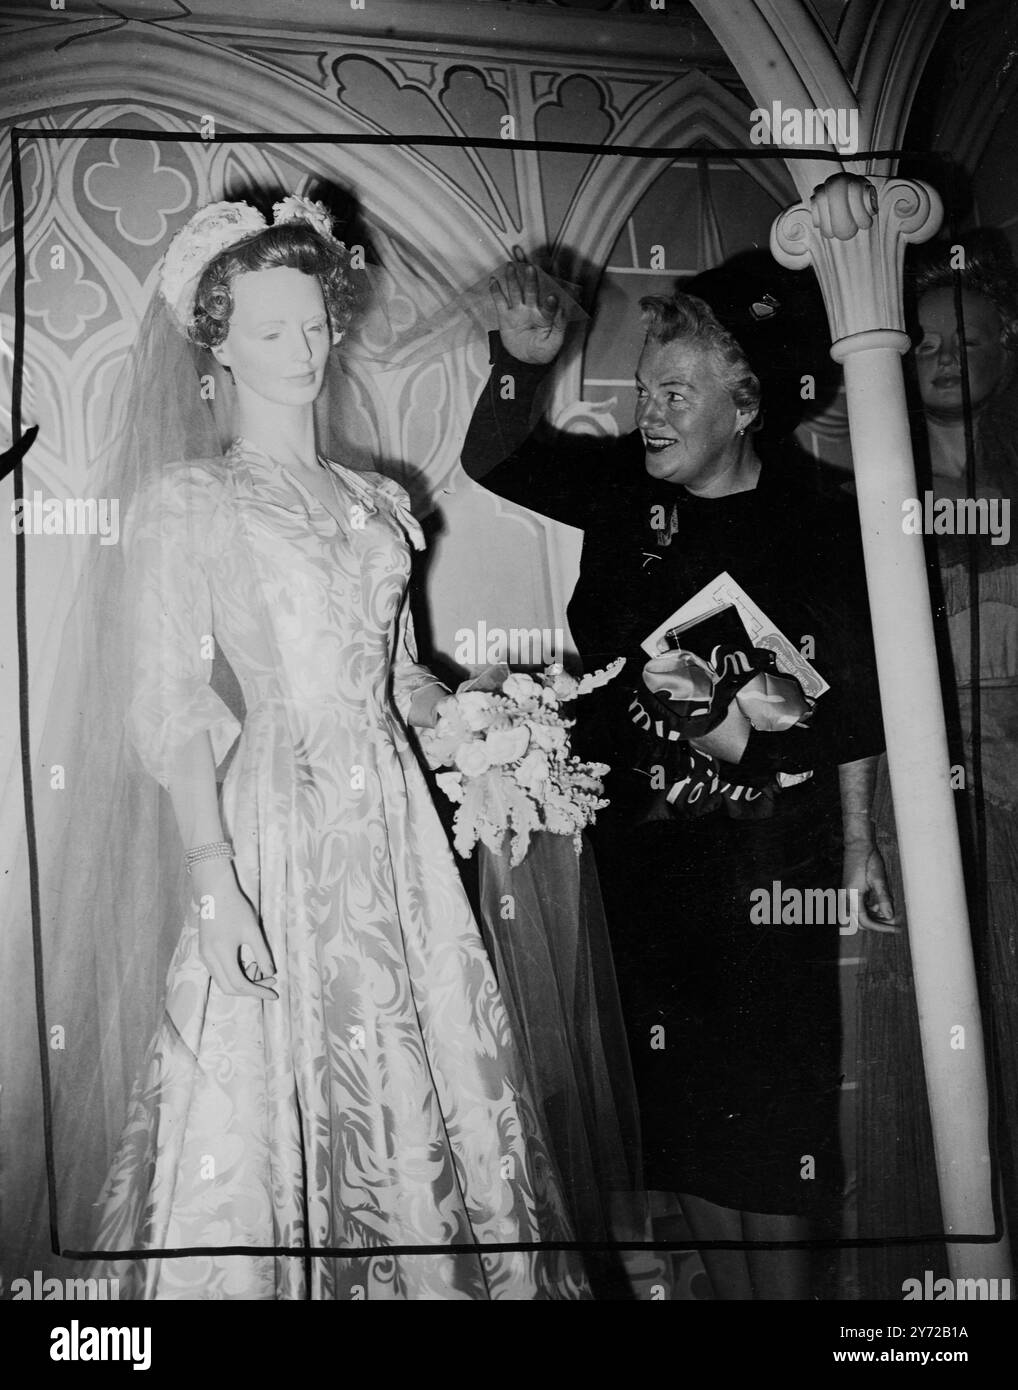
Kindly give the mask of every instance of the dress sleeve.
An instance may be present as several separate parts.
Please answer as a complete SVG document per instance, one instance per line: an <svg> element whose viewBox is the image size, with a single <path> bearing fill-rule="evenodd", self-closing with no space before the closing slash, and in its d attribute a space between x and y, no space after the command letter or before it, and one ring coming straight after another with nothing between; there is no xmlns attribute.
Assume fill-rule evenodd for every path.
<svg viewBox="0 0 1018 1390"><path fill-rule="evenodd" d="M425 666L419 664L407 587L404 593L398 617L391 666L392 697L401 717L406 724L423 722L430 708L440 696L450 693L445 685ZM374 491L374 501L382 500L392 511L394 518L410 545L417 550L425 549L425 541L421 527L412 514L409 493L393 479L374 473L360 475L360 483L369 482Z"/></svg>
<svg viewBox="0 0 1018 1390"><path fill-rule="evenodd" d="M240 732L240 723L210 686L214 649L212 601L205 561L195 538L207 533L213 498L211 485L182 470L173 470L137 498L125 531L127 625L129 649L130 696L127 714L127 734L147 771L165 786L173 774L177 759L195 735L209 733L215 762L221 762Z"/></svg>
<svg viewBox="0 0 1018 1390"><path fill-rule="evenodd" d="M549 368L521 363L506 353L496 332L490 335L491 374L476 405L460 455L465 473L486 489L511 502L581 530L589 524L593 507L604 491L599 476L608 468L610 447L617 440L603 440L544 427L532 431L531 422L537 396Z"/></svg>
<svg viewBox="0 0 1018 1390"><path fill-rule="evenodd" d="M408 590L404 597L397 624L397 637L392 666L392 695L398 711L405 725L418 722L439 697L450 693L448 689L430 669L418 662L416 643L410 607Z"/></svg>

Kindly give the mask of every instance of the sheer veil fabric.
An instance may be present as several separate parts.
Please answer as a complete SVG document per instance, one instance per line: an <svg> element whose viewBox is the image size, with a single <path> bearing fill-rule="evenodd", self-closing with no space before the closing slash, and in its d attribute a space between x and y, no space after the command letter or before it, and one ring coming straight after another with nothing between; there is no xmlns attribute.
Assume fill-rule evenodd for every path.
<svg viewBox="0 0 1018 1390"><path fill-rule="evenodd" d="M150 1147L173 1122L173 1105L139 1094L155 1031L171 1037L178 1018L201 1023L201 1008L167 1006L166 983L192 893L170 798L152 761L151 746L176 735L139 706L137 674L162 640L159 621L137 622L139 592L155 568L172 595L190 579L179 547L200 555L214 550L233 484L228 468L238 460L251 477L266 465L255 445L223 457L233 435L229 383L211 358L185 341L156 295L114 402L111 442L95 470L95 495L119 500L122 544L95 548L67 620L50 708L32 762L37 857L39 961L33 961L27 857L21 854L11 900L24 911L2 941L5 1006L0 1025L4 1061L2 1231L6 1282L34 1271L80 1276L83 1267L50 1254L51 1239L70 1256L134 1248L147 1212L110 1247L109 1192L99 1195L122 1148L129 1117L147 1114ZM555 1159L544 1141L528 1082L479 935L476 953L455 905L447 913L461 934L442 947L459 962L435 987L454 990L465 970L490 1038L476 1045L510 1059L490 1145L477 1130L472 1154L477 1171L507 1152L519 1170L515 1197L501 1208L460 1194L431 1234L434 1243L510 1240L558 1243L605 1233L574 1228ZM218 1292L200 1294L202 1268L195 1264L177 1292L153 1292L162 1260L94 1264L89 1273L122 1273L127 1297L355 1297L360 1277L381 1297L589 1297L578 1255L548 1251L499 1256L436 1257L434 1275L418 1279L421 1257L354 1261L266 1257L253 1281L232 1286L220 1269ZM255 722L214 634L220 616L210 610L191 617L198 650L177 668L172 650L159 653L165 679L184 690L212 739L221 779L228 779L240 731ZM415 544L420 534L396 483L332 466L342 496ZM307 735L302 709L314 672L279 663L283 727L297 750ZM342 460L341 422L335 409L343 367L333 351L317 417L323 454ZM401 645L407 695L430 674L415 666L412 626L403 614ZM280 631L280 616L265 594L252 593L251 623ZM264 501L283 526L294 524L292 501L268 486ZM438 323L430 350L451 343L452 315ZM452 856L428 831L413 831L430 854ZM202 1244L230 1246L235 1233L220 1224ZM454 1076L464 1035L454 1032L446 1060ZM327 1222L315 1228L308 1214L305 1239L328 1238ZM148 719L149 752L139 753L138 725ZM491 1090L498 1078L478 1064L478 1085ZM447 1037L440 1009L429 1036ZM183 466L200 485L178 486ZM407 352L428 350L419 332ZM173 520L161 501L174 497ZM470 1226L482 1206L488 1216Z"/></svg>
<svg viewBox="0 0 1018 1390"><path fill-rule="evenodd" d="M481 924L509 1016L540 1108L543 1126L567 1190L572 1218L584 1240L628 1242L650 1240L649 1209L641 1190L640 1134L634 1083L596 867L588 843L577 855L570 838L540 831L521 864L512 868L507 845L499 856L478 844Z"/></svg>
<svg viewBox="0 0 1018 1390"><path fill-rule="evenodd" d="M3 976L8 998L2 1020L5 1081L3 1248L13 1273L49 1266L47 1221L54 1223L63 1249L89 1249L95 1198L120 1129L137 1066L151 1035L187 889L175 819L167 794L143 769L125 734L136 633L123 619L131 599L129 563L124 544L97 546L87 562L65 624L49 708L33 761L33 792L38 866L41 973L34 998L27 855L19 855L12 899L19 916L5 934ZM135 354L119 380L107 447L93 469L95 496L116 499L123 524L141 491L170 457L216 457L229 422L215 415L211 369L203 392L191 347L175 329L162 300L156 297L145 316ZM46 1158L42 1142L44 1097L38 1061L37 1012L43 1026L44 1060L51 1090L52 1200L47 1214Z"/></svg>

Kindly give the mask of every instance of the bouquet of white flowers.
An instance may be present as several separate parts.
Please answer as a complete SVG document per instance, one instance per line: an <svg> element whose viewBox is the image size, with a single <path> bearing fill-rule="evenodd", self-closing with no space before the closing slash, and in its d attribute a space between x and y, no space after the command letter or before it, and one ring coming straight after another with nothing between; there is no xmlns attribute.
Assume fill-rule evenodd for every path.
<svg viewBox="0 0 1018 1390"><path fill-rule="evenodd" d="M444 709L434 729L423 733L421 744L433 768L450 768L437 774L439 787L458 807L454 819L454 846L461 856L468 857L479 839L496 854L511 831L510 864L518 866L526 855L532 833L541 830L572 837L579 854L581 832L608 803L601 796L606 764L581 761L570 753L569 731L575 721L562 715L562 706L612 680L625 663L620 658L602 671L576 679L556 663L536 676L510 672L506 666L494 667L458 691Z"/></svg>

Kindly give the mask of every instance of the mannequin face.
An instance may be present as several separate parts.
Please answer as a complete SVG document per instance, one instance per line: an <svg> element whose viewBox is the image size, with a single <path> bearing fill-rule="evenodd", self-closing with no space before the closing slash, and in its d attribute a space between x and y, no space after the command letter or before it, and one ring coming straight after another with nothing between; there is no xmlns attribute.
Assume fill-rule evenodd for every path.
<svg viewBox="0 0 1018 1390"><path fill-rule="evenodd" d="M250 391L266 400L282 405L308 405L319 395L331 344L331 330L318 278L289 267L276 268L239 274L232 283L233 308L226 340L212 351L219 362L232 370L239 392Z"/></svg>
<svg viewBox="0 0 1018 1390"><path fill-rule="evenodd" d="M713 353L682 339L662 344L647 340L637 365L637 402L635 420L644 440L646 471L654 478L683 485L695 492L710 495L716 482L737 466L741 450L739 431L752 422L756 412L737 408L719 373Z"/></svg>
<svg viewBox="0 0 1018 1390"><path fill-rule="evenodd" d="M919 301L918 315L923 337L916 349L915 358L920 395L927 415L945 420L962 419L963 405L960 348L962 337L956 316L954 292L950 287L928 291ZM965 290L961 295L970 400L974 410L983 404L1003 377L1008 367L1008 355L1000 341L1002 322L993 303L983 295Z"/></svg>

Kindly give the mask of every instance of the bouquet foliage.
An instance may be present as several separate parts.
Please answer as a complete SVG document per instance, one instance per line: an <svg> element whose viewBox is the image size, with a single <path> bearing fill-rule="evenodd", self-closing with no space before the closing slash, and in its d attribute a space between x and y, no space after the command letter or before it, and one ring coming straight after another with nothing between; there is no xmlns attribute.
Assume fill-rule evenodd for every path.
<svg viewBox="0 0 1018 1390"><path fill-rule="evenodd" d="M461 856L468 857L479 839L495 853L500 853L506 834L511 833L510 864L521 864L533 833L540 830L572 836L578 854L581 832L608 803L602 797L602 778L609 770L606 764L582 761L571 753L569 731L575 721L564 716L563 706L612 680L624 663L620 658L600 672L574 679L556 663L535 676L510 672L506 666L496 666L461 687L443 709L435 728L422 736L422 745L433 767L449 769L436 774L441 791L458 805L454 820L454 846Z"/></svg>

